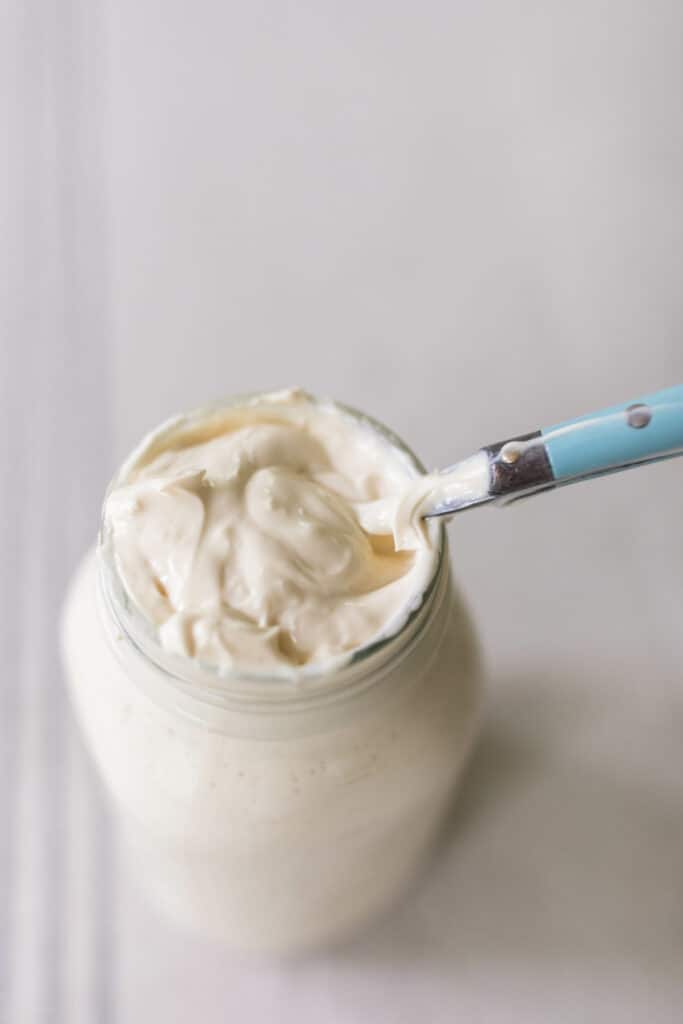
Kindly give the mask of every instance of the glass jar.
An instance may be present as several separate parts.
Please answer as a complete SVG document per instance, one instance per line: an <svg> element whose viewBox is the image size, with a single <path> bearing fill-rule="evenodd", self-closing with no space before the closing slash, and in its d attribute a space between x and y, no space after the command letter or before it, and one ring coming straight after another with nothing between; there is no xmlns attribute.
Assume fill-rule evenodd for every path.
<svg viewBox="0 0 683 1024"><path fill-rule="evenodd" d="M421 602L398 633L360 651L343 666L313 670L295 682L252 675L216 675L186 659L170 656L151 641L127 604L111 558L102 545L86 557L67 596L63 625L63 649L71 698L87 744L117 808L126 847L147 892L172 918L241 949L285 952L314 947L346 934L391 904L411 879L439 831L475 733L479 700L478 646L468 614L453 587L443 527L432 525L438 536L434 573Z"/></svg>

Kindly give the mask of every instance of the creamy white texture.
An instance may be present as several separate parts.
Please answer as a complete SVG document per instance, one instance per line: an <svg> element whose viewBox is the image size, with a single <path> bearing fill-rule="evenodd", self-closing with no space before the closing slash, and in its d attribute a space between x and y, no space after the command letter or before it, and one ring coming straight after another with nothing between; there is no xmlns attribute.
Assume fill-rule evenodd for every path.
<svg viewBox="0 0 683 1024"><path fill-rule="evenodd" d="M489 493L489 467L487 454L482 451L443 471L423 475L412 481L396 493L369 503L356 506L355 510L359 521L365 531L372 534L390 533L393 538L395 551L417 550L423 542L423 517L453 514L445 513L444 508L456 511L460 505L466 506L483 500Z"/></svg>
<svg viewBox="0 0 683 1024"><path fill-rule="evenodd" d="M298 390L262 397L234 407L181 419L152 437L132 456L109 495L105 507L105 536L113 551L119 575L135 606L158 627L159 640L165 649L222 667L294 667L346 655L399 628L421 597L435 567L437 529L416 522L414 511L426 492L411 460L373 427L331 404L317 403ZM385 505L393 519L365 523L362 510ZM407 489L416 500L395 502Z"/></svg>

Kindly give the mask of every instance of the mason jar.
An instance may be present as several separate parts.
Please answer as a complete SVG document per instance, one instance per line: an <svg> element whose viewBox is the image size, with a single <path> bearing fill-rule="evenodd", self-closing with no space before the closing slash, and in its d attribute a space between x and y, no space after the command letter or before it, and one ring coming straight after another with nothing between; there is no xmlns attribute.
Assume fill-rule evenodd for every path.
<svg viewBox="0 0 683 1024"><path fill-rule="evenodd" d="M70 695L84 738L113 802L135 874L153 902L176 921L244 950L286 952L316 947L344 936L392 904L413 878L439 833L476 731L480 691L477 641L468 613L452 581L444 528L433 521L434 569L420 601L398 632L356 652L346 663L310 668L300 679L288 681L262 674L216 671L160 648L130 604L104 537L85 558L71 585L63 615L63 650ZM403 446L418 473L423 468ZM402 444L386 430L392 445Z"/></svg>

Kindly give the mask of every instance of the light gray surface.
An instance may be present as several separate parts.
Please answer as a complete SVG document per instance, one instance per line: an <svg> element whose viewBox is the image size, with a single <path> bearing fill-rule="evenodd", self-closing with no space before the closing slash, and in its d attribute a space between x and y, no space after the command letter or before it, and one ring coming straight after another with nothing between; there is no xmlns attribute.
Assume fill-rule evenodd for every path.
<svg viewBox="0 0 683 1024"><path fill-rule="evenodd" d="M394 426L431 465L446 464L482 443L683 380L681 261L683 254L681 6L676 2L233 3L29 0L7 5L0 34L1 118L9 127L8 187L2 192L2 491L0 591L5 668L0 695L0 796L7 826L0 835L0 990L9 1024L176 1021L406 1022L674 1022L683 1013L683 753L681 465L672 463L579 487L508 510L471 513L451 526L454 564L478 619L490 669L489 715L446 849L392 917L344 950L292 965L244 965L159 923L132 888L64 706L56 646L58 609L68 573L94 533L101 490L116 461L159 417L225 393L298 383L359 405Z"/></svg>

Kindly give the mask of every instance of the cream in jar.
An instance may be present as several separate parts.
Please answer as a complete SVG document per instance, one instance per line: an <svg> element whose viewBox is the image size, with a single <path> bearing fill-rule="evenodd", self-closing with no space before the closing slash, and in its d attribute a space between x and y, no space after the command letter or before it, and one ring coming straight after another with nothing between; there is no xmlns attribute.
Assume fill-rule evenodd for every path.
<svg viewBox="0 0 683 1024"><path fill-rule="evenodd" d="M392 497L407 485L408 463L377 431L330 404L316 403L299 390L261 396L229 412L222 411L173 424L134 455L106 500L104 523L105 541L112 545L118 571L133 603L156 627L163 648L219 667L281 670L344 656L397 629L424 590L434 565L433 542L427 529L412 529L412 551L398 551L390 539L395 521L383 532L364 532L357 510L384 505L390 515Z"/></svg>
<svg viewBox="0 0 683 1024"><path fill-rule="evenodd" d="M468 617L452 588L441 525L419 522L410 508L402 525L393 513L398 493L424 493L423 478L413 457L391 433L359 415L294 390L247 399L173 420L149 436L130 456L107 494L98 556L87 558L69 596L64 623L64 649L73 701L92 753L121 811L122 826L146 886L174 917L244 948L289 950L322 943L353 928L396 898L435 835L473 737L478 699L476 645ZM368 509L385 510L372 524L362 525ZM142 643L129 623L144 626Z"/></svg>

